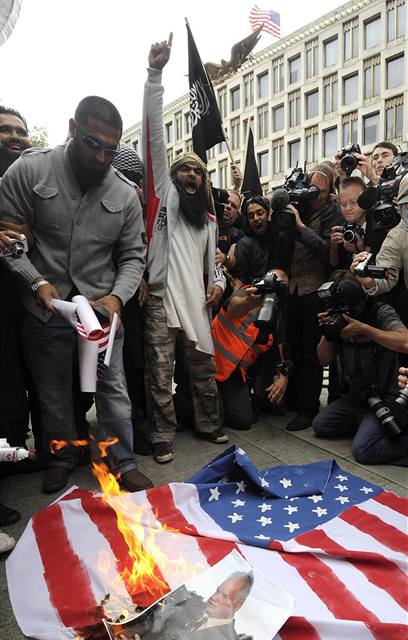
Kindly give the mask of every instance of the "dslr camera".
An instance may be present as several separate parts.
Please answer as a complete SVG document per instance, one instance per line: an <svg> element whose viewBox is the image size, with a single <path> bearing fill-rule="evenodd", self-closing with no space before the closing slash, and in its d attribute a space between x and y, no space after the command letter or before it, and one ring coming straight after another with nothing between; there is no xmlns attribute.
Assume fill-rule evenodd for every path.
<svg viewBox="0 0 408 640"><path fill-rule="evenodd" d="M24 234L20 234L20 239L14 238L9 238L11 243L9 247L5 247L2 249L0 249L0 256L3 257L11 256L15 258L21 258L25 252L26 254L28 250L28 245L26 236Z"/></svg>
<svg viewBox="0 0 408 640"><path fill-rule="evenodd" d="M286 178L282 187L278 188L273 192L271 200L271 207L274 216L278 216L281 221L279 226L294 228L295 222L293 212L287 208L288 204L294 204L298 210L301 217L305 214L308 202L312 200L316 200L320 194L320 190L316 185L308 186L307 181L307 174L301 169L303 168L296 166Z"/></svg>
<svg viewBox="0 0 408 640"><path fill-rule="evenodd" d="M359 225L354 222L347 222L342 228L341 230L343 234L343 242L355 242L357 236L363 238L365 234L364 233L364 229Z"/></svg>
<svg viewBox="0 0 408 640"><path fill-rule="evenodd" d="M252 281L252 286L257 289L257 293L262 296L262 301L257 318L253 324L260 330L261 336L259 342L265 344L269 334L276 330L279 311L280 300L286 295L287 289L287 283L273 271L269 271L262 277Z"/></svg>
<svg viewBox="0 0 408 640"><path fill-rule="evenodd" d="M342 330L349 323L343 318L342 314L350 315L350 309L342 296L338 286L334 281L329 281L321 285L317 292L319 298L322 302L324 311L328 314L324 324L320 326L322 335L330 342L338 339Z"/></svg>
<svg viewBox="0 0 408 640"><path fill-rule="evenodd" d="M348 177L358 167L359 162L355 155L357 153L361 154L361 150L359 144L348 144L340 150L340 165L342 169Z"/></svg>
<svg viewBox="0 0 408 640"><path fill-rule="evenodd" d="M216 213L217 223L220 224L224 213L224 205L228 202L229 198L229 194L227 190L219 188L213 187L211 184L211 189L215 207Z"/></svg>
<svg viewBox="0 0 408 640"><path fill-rule="evenodd" d="M394 439L400 435L408 426L408 389L400 390L395 399L385 401L380 397L379 392L378 385L372 385L370 390L367 394L367 402L370 408L378 420L388 438Z"/></svg>
<svg viewBox="0 0 408 640"><path fill-rule="evenodd" d="M408 172L408 152L401 152L394 160L394 162L384 168L379 182L377 186L370 187L363 191L358 198L357 202L360 207L368 211L373 218L373 230L388 230L397 225L400 219L394 207L392 200L398 193L401 180Z"/></svg>

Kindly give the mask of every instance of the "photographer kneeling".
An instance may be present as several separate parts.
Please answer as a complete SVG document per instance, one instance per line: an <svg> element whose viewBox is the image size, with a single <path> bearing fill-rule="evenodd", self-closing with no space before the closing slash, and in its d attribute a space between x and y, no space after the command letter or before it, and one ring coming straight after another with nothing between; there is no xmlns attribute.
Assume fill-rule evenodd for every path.
<svg viewBox="0 0 408 640"><path fill-rule="evenodd" d="M312 426L318 437L326 438L354 436L352 446L354 458L362 464L376 464L389 463L408 466L408 401L399 394L397 381L399 364L396 351L407 350L408 331L393 308L386 303L370 301L363 290L359 281L350 271L340 270L331 275L333 282L326 283L319 289L319 297L326 301L326 312L318 314L322 335L317 350L320 365L327 366L336 358L341 368L342 380L348 387L347 393L327 406L314 418Z"/></svg>
<svg viewBox="0 0 408 640"><path fill-rule="evenodd" d="M259 357L269 351L274 341L279 343L280 323L285 304L284 300L288 279L286 273L278 269L266 273L264 278L254 281L252 286L246 286L235 291L212 322L212 335L215 349L216 379L219 392L222 399L225 424L231 428L242 430L250 429L253 421L250 389L247 383L247 374L250 367L257 366L262 359ZM292 366L290 360L283 360L283 344L279 344L280 356L282 360L277 367L277 374L270 385L265 390L271 403L279 404L283 398ZM269 360L263 362L263 366L269 368Z"/></svg>

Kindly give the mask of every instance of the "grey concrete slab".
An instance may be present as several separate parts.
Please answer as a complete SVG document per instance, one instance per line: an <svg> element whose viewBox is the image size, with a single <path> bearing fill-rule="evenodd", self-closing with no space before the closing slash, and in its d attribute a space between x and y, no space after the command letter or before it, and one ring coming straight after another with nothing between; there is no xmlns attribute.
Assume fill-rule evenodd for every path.
<svg viewBox="0 0 408 640"><path fill-rule="evenodd" d="M306 441L325 451L335 456L347 457L352 455L351 442L351 438L333 439L325 439L317 438L312 428L310 428L305 430L291 433L293 437Z"/></svg>
<svg viewBox="0 0 408 640"><path fill-rule="evenodd" d="M355 462L352 456L346 457L355 463L357 467L371 471L375 474L387 480L394 482L401 486L407 486L408 478L408 472L407 468L394 465L363 465L357 462Z"/></svg>

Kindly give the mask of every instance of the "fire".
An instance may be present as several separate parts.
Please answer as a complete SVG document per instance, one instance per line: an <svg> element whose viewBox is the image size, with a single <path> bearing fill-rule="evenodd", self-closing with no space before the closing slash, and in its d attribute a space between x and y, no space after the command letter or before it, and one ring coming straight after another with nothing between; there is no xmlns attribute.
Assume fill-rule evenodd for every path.
<svg viewBox="0 0 408 640"><path fill-rule="evenodd" d="M53 454L69 445L77 446L77 447L81 446L85 446L89 445L89 440L85 439L79 440L69 440L71 441L51 439L49 445L50 452Z"/></svg>

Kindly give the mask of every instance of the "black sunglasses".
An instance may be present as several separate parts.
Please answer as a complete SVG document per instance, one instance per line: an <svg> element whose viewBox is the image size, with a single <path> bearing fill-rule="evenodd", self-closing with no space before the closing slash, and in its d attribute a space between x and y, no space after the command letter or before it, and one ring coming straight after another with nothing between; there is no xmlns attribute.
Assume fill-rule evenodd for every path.
<svg viewBox="0 0 408 640"><path fill-rule="evenodd" d="M105 152L107 156L113 158L119 155L120 151L119 146L113 147L107 147L101 144L97 141L82 132L78 124L76 123L77 130L81 137L83 143L96 154L100 153L101 151Z"/></svg>

